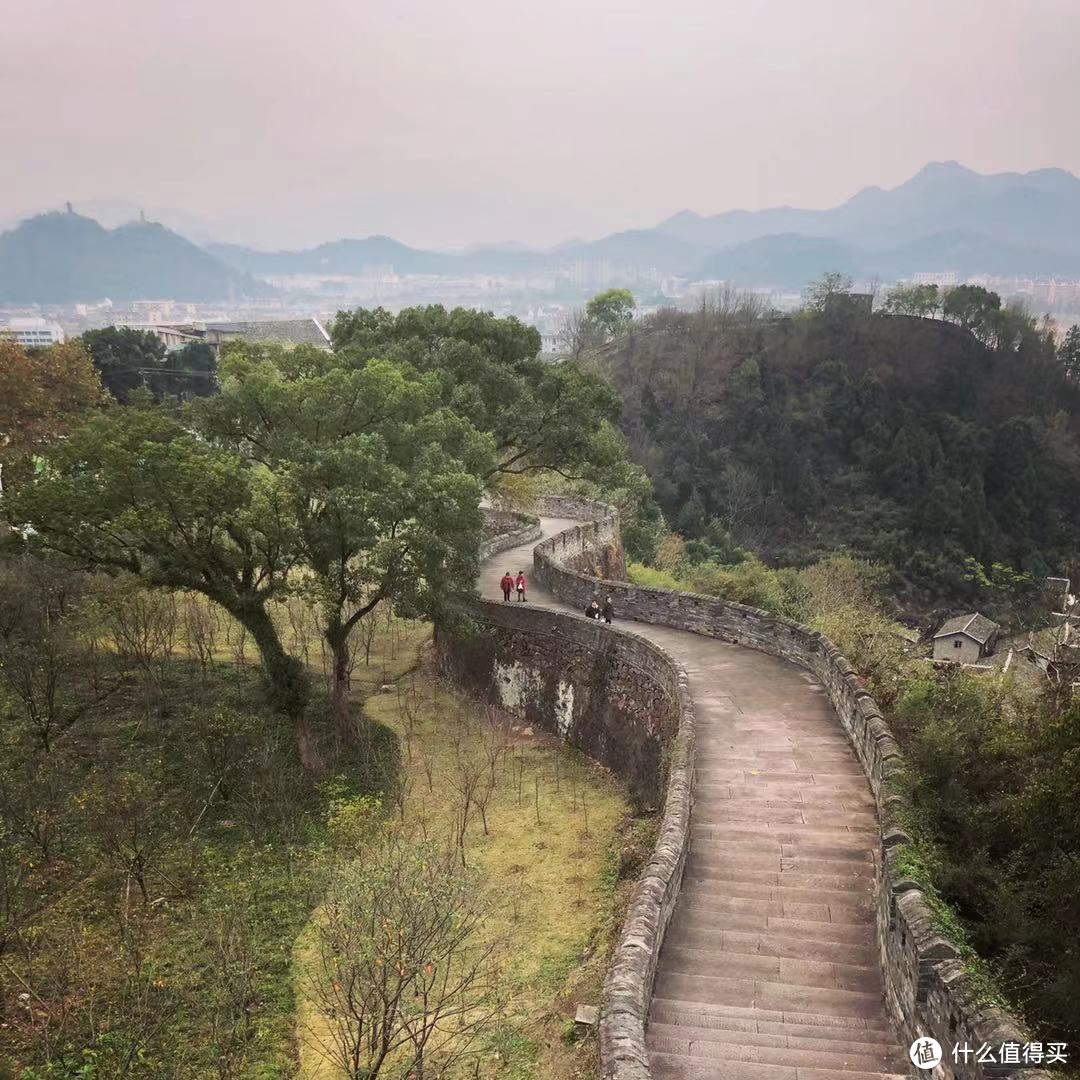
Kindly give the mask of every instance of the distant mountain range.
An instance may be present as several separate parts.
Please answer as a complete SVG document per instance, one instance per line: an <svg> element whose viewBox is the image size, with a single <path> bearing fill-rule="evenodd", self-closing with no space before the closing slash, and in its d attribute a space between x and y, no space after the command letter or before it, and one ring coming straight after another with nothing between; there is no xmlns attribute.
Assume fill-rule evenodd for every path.
<svg viewBox="0 0 1080 1080"><path fill-rule="evenodd" d="M734 211L708 217L685 210L649 229L626 230L590 243L574 243L546 252L503 246L450 254L413 249L384 236L337 241L302 251L264 252L232 245L208 245L223 260L254 275L359 274L374 266L391 266L399 273L457 274L475 272L508 273L559 268L578 262L610 262L616 267L649 268L696 278L721 278L743 285L795 288L827 270L837 269L859 276L889 280L918 271L954 271L959 274L1080 275L1080 179L1061 169L982 175L953 162L932 163L895 189L865 188L838 207L821 211L783 207L754 212Z"/></svg>
<svg viewBox="0 0 1080 1080"><path fill-rule="evenodd" d="M107 298L117 301L151 298L167 298L185 301L204 301L274 295L274 288L233 267L158 223L136 222L108 230L90 218L69 212L35 216L0 236L0 301L15 303L67 303Z"/></svg>
<svg viewBox="0 0 1080 1080"><path fill-rule="evenodd" d="M650 268L695 279L722 279L738 285L794 289L829 269L887 281L919 271L1080 277L1080 179L1061 169L982 175L953 162L932 163L895 189L865 188L835 209L813 210L783 207L754 212L734 211L707 217L685 210L650 228L622 231L592 242L572 242L544 252L514 244L492 245L454 254L412 248L386 236L338 240L300 251L263 251L237 245L208 243L202 250L160 225L137 224L106 231L92 221L72 214L39 216L0 236L0 300L60 301L105 296L122 299L163 295L179 299L218 299L233 295L256 296L270 287L255 279L299 275L357 275L385 266L401 274L519 274L608 262L611 280Z"/></svg>

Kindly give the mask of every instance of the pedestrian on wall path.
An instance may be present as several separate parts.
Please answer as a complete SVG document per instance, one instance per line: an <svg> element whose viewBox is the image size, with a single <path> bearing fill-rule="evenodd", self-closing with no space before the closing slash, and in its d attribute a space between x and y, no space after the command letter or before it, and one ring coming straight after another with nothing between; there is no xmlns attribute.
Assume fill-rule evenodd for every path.
<svg viewBox="0 0 1080 1080"><path fill-rule="evenodd" d="M601 614L604 620L607 624L611 624L613 620L613 605L611 596L607 596L601 610Z"/></svg>
<svg viewBox="0 0 1080 1080"><path fill-rule="evenodd" d="M590 605L585 610L585 614L588 619L599 620L601 616L600 608L597 601L593 599Z"/></svg>
<svg viewBox="0 0 1080 1080"><path fill-rule="evenodd" d="M523 571L520 570L515 583L519 602L524 602L526 598L526 579Z"/></svg>
<svg viewBox="0 0 1080 1080"><path fill-rule="evenodd" d="M510 601L512 592L514 587L514 579L508 570L504 574L500 582L500 586L503 593L504 602Z"/></svg>

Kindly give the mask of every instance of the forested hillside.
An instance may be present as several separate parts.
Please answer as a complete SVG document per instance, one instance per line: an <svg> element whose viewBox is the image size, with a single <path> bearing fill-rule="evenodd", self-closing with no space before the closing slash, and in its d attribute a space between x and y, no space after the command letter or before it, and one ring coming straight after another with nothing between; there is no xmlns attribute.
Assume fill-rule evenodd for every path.
<svg viewBox="0 0 1080 1080"><path fill-rule="evenodd" d="M624 397L623 427L635 458L647 468L668 523L690 538L723 536L780 564L802 565L841 548L892 567L896 594L920 606L946 604L970 593L971 557L987 568L998 562L1038 576L1069 571L1080 524L1080 395L1048 335L1022 314L994 309L950 322L897 315L859 313L849 304L827 303L789 317L769 316L746 301L729 301L691 313L664 311L638 322L603 353L599 362Z"/></svg>

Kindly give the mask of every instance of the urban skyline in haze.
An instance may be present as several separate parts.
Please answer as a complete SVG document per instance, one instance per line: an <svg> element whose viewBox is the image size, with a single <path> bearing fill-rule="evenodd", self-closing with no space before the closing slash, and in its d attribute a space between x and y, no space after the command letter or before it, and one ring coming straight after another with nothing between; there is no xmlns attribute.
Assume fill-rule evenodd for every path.
<svg viewBox="0 0 1080 1080"><path fill-rule="evenodd" d="M685 208L705 214L782 205L834 207L865 185L898 186L929 160L956 160L983 173L1058 166L1080 174L1080 143L1069 115L1080 7L1069 0L910 2L895 10L843 0L811 4L774 0L752 5L679 0L662 8L632 0L620 7L556 0L540 7L475 0L279 3L192 1L183 8L124 0L46 0L9 11L4 19L13 42L0 73L0 133L5 145L34 147L0 178L0 221L71 202L89 212L110 199L145 207L149 216L177 207L197 236L270 248L307 246L338 237L384 233L415 246L440 249L514 240L537 247L653 224Z"/></svg>

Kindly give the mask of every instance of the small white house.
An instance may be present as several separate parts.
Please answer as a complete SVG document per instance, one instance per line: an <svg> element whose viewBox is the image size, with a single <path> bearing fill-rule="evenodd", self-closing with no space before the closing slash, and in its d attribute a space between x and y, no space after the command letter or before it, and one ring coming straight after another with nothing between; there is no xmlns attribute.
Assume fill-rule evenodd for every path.
<svg viewBox="0 0 1080 1080"><path fill-rule="evenodd" d="M978 613L954 617L946 621L933 637L934 649L934 660L973 664L992 653L1000 628L997 624Z"/></svg>

